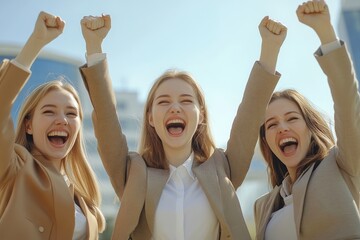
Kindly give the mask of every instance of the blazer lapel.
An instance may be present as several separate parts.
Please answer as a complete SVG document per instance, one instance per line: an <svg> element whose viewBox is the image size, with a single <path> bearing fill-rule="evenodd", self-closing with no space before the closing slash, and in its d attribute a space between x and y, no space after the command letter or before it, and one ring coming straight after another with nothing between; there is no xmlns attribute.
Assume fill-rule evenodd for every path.
<svg viewBox="0 0 360 240"><path fill-rule="evenodd" d="M299 238L300 234L300 229L301 223L304 204L305 195L306 195L307 188L312 172L313 172L314 164L312 164L306 172L301 176L300 176L298 180L293 186L292 192L293 196L293 201L294 211L295 223L298 236Z"/></svg>
<svg viewBox="0 0 360 240"><path fill-rule="evenodd" d="M158 169L152 168L148 168L148 173L147 188L145 204L145 211L147 222L149 226L149 230L153 236L154 222L154 218L156 209L162 193L164 187L169 177L169 170Z"/></svg>
<svg viewBox="0 0 360 240"><path fill-rule="evenodd" d="M70 239L74 230L75 222L74 213L75 211L73 195L71 191L67 185L63 177L57 169L55 169L54 165L42 155L34 154L35 160L40 162L40 164L47 173L51 181L51 185L53 190L53 199L55 208L54 209L55 219L66 219L66 221L63 221L62 224L57 224L56 235L59 239ZM69 236L64 235L68 232Z"/></svg>
<svg viewBox="0 0 360 240"><path fill-rule="evenodd" d="M193 171L199 182L204 192L207 197L212 208L219 221L223 227L228 227L225 219L223 207L222 206L221 193L218 176L216 169L215 162L215 158L211 158L205 162L200 164L194 162Z"/></svg>
<svg viewBox="0 0 360 240"><path fill-rule="evenodd" d="M147 169L144 161L139 154L129 153L130 161L130 166L128 172L128 176L126 184L123 195L121 199L121 203L116 219L112 236L112 240L125 240L129 239L129 235L133 232L138 225L142 209L143 209L146 196L147 179L146 177L147 173Z"/></svg>
<svg viewBox="0 0 360 240"><path fill-rule="evenodd" d="M80 207L83 212L84 215L87 220L87 232L88 238L86 239L97 239L97 232L98 227L97 222L94 215L91 213L83 198L79 196L75 192L75 195L78 200ZM74 192L73 185L70 186L70 187Z"/></svg>

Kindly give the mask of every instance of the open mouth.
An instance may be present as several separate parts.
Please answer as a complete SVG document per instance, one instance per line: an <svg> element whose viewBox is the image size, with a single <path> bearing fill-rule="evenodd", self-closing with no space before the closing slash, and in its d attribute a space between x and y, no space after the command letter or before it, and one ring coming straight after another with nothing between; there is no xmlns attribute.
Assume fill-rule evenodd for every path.
<svg viewBox="0 0 360 240"><path fill-rule="evenodd" d="M171 135L178 135L182 133L184 131L185 127L185 122L183 120L179 119L175 119L167 122L166 127L168 131Z"/></svg>
<svg viewBox="0 0 360 240"><path fill-rule="evenodd" d="M279 146L282 152L286 154L286 153L290 153L296 150L298 145L298 141L294 138L285 138L280 141Z"/></svg>
<svg viewBox="0 0 360 240"><path fill-rule="evenodd" d="M68 133L67 133L63 131L53 131L49 133L48 136L49 141L55 145L63 145L68 139Z"/></svg>

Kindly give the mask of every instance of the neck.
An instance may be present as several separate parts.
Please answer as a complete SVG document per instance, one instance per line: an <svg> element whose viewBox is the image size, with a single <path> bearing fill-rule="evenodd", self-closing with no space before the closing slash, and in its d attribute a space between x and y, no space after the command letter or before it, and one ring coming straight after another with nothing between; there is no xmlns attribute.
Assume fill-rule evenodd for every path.
<svg viewBox="0 0 360 240"><path fill-rule="evenodd" d="M297 176L296 178L296 169L288 169L289 177L290 175L291 185L293 185L293 184L296 180Z"/></svg>
<svg viewBox="0 0 360 240"><path fill-rule="evenodd" d="M177 167L183 164L189 157L192 151L191 147L187 148L176 149L172 148L168 148L164 147L165 156L168 162L173 166Z"/></svg>
<svg viewBox="0 0 360 240"><path fill-rule="evenodd" d="M49 158L43 154L35 148L31 151L31 153L36 159L41 160L43 160L40 162L47 163L47 165L52 165L57 171L61 172L62 159L53 159Z"/></svg>

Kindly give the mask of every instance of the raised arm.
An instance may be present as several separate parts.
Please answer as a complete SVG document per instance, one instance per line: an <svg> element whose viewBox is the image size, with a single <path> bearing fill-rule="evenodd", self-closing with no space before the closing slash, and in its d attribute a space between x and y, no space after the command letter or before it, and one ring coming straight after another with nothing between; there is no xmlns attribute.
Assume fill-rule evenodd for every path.
<svg viewBox="0 0 360 240"><path fill-rule="evenodd" d="M262 40L260 60L255 63L248 80L243 97L232 126L230 138L228 142L226 151L231 171L231 180L236 188L240 186L245 177L251 162L258 137L258 132L261 125L264 120L264 115L266 107L273 91L280 77L280 75L275 71L278 55L283 42L286 36L287 30L285 26L280 23L270 19L265 16L259 24L259 30Z"/></svg>
<svg viewBox="0 0 360 240"><path fill-rule="evenodd" d="M279 53L282 45L286 37L287 33L287 28L279 22L270 19L266 15L262 20L259 25L259 31L262 39L261 52L259 61L263 68L270 73L275 74L276 72L276 66Z"/></svg>
<svg viewBox="0 0 360 240"><path fill-rule="evenodd" d="M89 16L85 16L81 21L81 27L83 36L86 43L86 47L87 55L89 56L96 53L102 53L102 43L105 38L110 30L111 28L111 19L109 15L103 15L99 17Z"/></svg>
<svg viewBox="0 0 360 240"><path fill-rule="evenodd" d="M87 56L88 60L88 66L80 69L93 106L94 110L92 115L95 135L98 143L98 150L100 157L107 172L117 195L121 198L124 190L126 177L127 160L128 149L126 139L122 132L118 119L116 109L116 100L112 85L111 79L109 73L105 54L102 54L102 43L111 28L111 19L109 15L104 15L97 17L89 16L82 18L81 23L82 33L86 43Z"/></svg>
<svg viewBox="0 0 360 240"><path fill-rule="evenodd" d="M42 48L47 44L59 36L63 31L65 23L61 18L50 14L45 12L40 12L35 25L33 32L20 52L15 59L16 62L29 69L39 53Z"/></svg>
<svg viewBox="0 0 360 240"><path fill-rule="evenodd" d="M352 177L356 176L358 180L360 176L360 150L359 146L360 140L360 99L358 89L358 82L356 78L354 69L349 55L343 42L338 41L332 24L328 7L324 1L308 1L298 7L297 14L300 21L314 30L322 43L321 50L317 51L315 55L324 73L326 74L334 103L335 121L335 130L337 138L337 145L339 150L337 160L339 167ZM360 184L357 179L358 187ZM330 48L326 50L325 47Z"/></svg>
<svg viewBox="0 0 360 240"><path fill-rule="evenodd" d="M11 109L15 100L22 88L25 84L30 75L30 68L40 51L45 45L53 40L62 33L65 23L60 18L44 12L40 12L35 25L33 32L20 52L11 64L8 60L4 60L0 67L0 130L0 181L10 166L13 155L15 140L13 121L11 118Z"/></svg>
<svg viewBox="0 0 360 240"><path fill-rule="evenodd" d="M337 39L333 26L330 20L330 15L328 7L324 1L308 1L298 6L296 13L299 21L304 24L308 26L314 30L318 36L320 40L322 45L324 45L336 41Z"/></svg>

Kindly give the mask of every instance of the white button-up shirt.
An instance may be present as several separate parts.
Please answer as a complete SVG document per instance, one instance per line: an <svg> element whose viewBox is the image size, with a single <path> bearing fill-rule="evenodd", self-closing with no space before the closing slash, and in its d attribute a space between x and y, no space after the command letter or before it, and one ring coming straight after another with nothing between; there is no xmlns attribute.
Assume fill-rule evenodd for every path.
<svg viewBox="0 0 360 240"><path fill-rule="evenodd" d="M203 240L214 240L218 239L219 229L219 223L198 180L192 171L192 167L194 155L193 154L179 167L170 166L170 176L164 188L157 207L155 215L153 240L186 240L190 239Z"/></svg>

